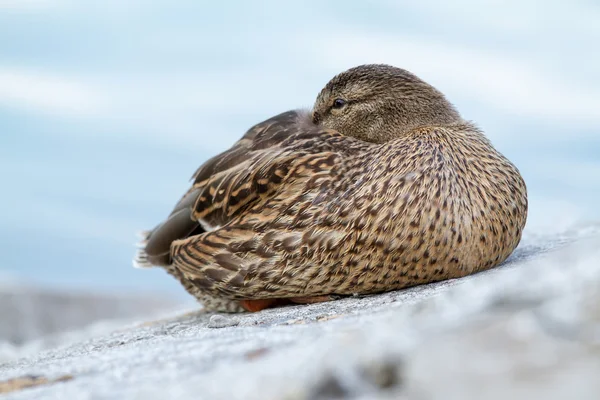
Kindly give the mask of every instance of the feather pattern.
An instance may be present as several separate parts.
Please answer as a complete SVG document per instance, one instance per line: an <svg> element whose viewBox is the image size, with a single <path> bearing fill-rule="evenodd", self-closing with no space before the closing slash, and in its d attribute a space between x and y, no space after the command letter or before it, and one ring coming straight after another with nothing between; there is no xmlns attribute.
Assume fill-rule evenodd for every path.
<svg viewBox="0 0 600 400"><path fill-rule="evenodd" d="M308 298L329 295L344 295L376 293L444 279L457 278L495 266L507 258L519 243L527 214L526 186L515 166L496 150L477 127L461 119L453 123L423 126L409 130L400 136L380 143L366 141L311 123L309 114L291 110L254 126L231 148L204 163L193 176L192 186L177 204L166 221L144 235L136 261L143 266L162 265L210 310L241 311L244 300Z"/></svg>

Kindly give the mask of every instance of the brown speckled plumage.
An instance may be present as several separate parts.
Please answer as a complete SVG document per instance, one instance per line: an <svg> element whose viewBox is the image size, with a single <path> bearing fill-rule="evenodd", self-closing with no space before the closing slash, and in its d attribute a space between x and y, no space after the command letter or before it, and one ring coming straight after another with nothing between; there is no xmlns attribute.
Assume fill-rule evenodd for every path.
<svg viewBox="0 0 600 400"><path fill-rule="evenodd" d="M162 265L208 308L223 311L241 311L240 301L377 293L445 279L456 278L493 267L507 258L519 243L527 212L526 186L517 169L493 147L478 128L463 120L441 93L405 70L381 65L358 66L333 78L318 96L312 114L288 111L253 127L234 147L206 162L195 174L193 185L165 222L146 234L136 261L141 266Z"/></svg>

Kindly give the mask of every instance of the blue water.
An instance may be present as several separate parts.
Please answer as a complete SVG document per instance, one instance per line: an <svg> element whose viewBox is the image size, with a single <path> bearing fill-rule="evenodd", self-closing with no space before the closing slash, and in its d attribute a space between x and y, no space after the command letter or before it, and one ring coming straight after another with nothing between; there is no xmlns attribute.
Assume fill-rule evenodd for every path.
<svg viewBox="0 0 600 400"><path fill-rule="evenodd" d="M562 229L575 223L600 219L596 200L600 194L600 53L594 50L600 38L600 8L591 2L548 2L540 10L538 2L511 1L496 9L478 2L351 2L234 2L144 2L47 0L36 2L7 1L0 4L0 280L10 276L42 284L65 287L137 290L180 290L161 270L141 271L130 268L136 232L160 221L187 186L187 179L202 161L233 143L250 125L286 109L310 106L321 87L334 74L359 63L384 62L408 69L442 89L465 117L476 121L488 134L497 147L519 166L529 186L531 207L528 230Z"/></svg>

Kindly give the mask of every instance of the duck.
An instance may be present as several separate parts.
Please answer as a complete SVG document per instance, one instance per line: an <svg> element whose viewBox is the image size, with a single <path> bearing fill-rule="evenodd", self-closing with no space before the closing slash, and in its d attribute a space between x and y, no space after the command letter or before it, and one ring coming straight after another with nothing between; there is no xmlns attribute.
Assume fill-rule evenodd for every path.
<svg viewBox="0 0 600 400"><path fill-rule="evenodd" d="M444 280L459 278L495 267L507 259L520 242L528 211L527 188L518 168L494 147L479 127L464 119L440 91L406 70L382 63L356 66L333 77L318 94L312 110L289 110L253 126L229 149L203 163L194 174L190 189L183 195L167 218L152 230L143 232L133 264L138 267L162 267L211 312L252 312L283 305L322 302L350 296L376 294Z"/></svg>

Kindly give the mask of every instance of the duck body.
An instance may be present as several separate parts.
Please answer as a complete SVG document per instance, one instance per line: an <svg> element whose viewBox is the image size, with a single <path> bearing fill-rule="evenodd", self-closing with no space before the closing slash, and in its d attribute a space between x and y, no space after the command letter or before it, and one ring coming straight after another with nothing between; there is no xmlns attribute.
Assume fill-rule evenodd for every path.
<svg viewBox="0 0 600 400"><path fill-rule="evenodd" d="M311 115L291 110L255 126L232 148L205 163L195 174L194 183L165 222L146 234L136 261L141 266L160 265L177 278L189 292L214 311L236 311L260 309L287 300L303 302L335 295L372 294L463 276L494 267L506 259L519 244L527 213L526 186L516 167L497 151L479 129L462 119L440 125L424 125L408 130L398 137L378 143L366 141L311 123Z"/></svg>

